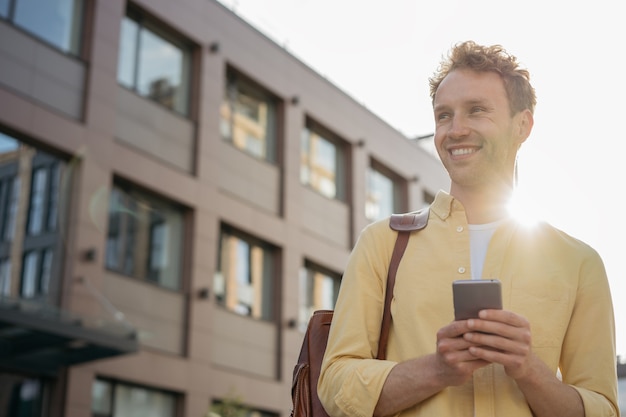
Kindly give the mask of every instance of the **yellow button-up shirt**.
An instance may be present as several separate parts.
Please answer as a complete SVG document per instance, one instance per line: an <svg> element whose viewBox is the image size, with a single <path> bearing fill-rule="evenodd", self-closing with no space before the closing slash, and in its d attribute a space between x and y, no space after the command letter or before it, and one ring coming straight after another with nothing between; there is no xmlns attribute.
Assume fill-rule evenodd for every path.
<svg viewBox="0 0 626 417"><path fill-rule="evenodd" d="M385 221L375 222L364 229L351 255L342 281L318 386L320 399L331 416L371 416L387 376L397 362L435 353L437 330L453 321L452 282L457 279L470 279L471 273L468 226L463 206L448 194L440 191L431 207L428 227L412 234L397 273L391 310L392 318L386 360L375 360L382 314L387 270L396 236ZM498 278L502 284L503 307L525 317L530 322L533 352L556 373L560 370L563 382L574 387L582 398L587 416L618 416L614 318L610 292L605 270L599 255L587 245L544 223L527 226L510 219L500 226L492 237L483 266L483 278ZM461 386L448 388L401 413L400 416L469 417L531 417L532 413L521 391L500 365L492 364L475 372L471 381Z"/></svg>

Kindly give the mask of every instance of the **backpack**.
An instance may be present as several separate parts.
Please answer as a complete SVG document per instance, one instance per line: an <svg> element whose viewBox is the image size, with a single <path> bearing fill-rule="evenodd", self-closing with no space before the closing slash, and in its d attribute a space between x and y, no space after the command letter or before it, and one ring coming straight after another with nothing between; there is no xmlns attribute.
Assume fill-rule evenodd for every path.
<svg viewBox="0 0 626 417"><path fill-rule="evenodd" d="M333 315L333 310L316 310L309 321L297 363L294 368L291 393L293 405L290 417L329 417L322 405L317 394L317 384L320 374L321 366L326 347L330 327ZM398 232L388 271L384 313L382 318L377 359L385 359L389 328L391 320L390 305L393 293L392 289L395 283L395 276L401 259L406 248L411 231L422 229L427 225L429 210L425 209L414 213L400 214L393 214L390 219L390 227Z"/></svg>

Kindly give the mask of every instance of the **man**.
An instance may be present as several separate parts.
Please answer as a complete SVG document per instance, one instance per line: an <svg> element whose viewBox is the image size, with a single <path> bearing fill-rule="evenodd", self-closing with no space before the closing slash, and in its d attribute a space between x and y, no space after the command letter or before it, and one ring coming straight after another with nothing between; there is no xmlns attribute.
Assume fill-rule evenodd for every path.
<svg viewBox="0 0 626 417"><path fill-rule="evenodd" d="M509 215L507 207L513 191L517 151L531 133L536 99L527 71L519 67L516 59L498 46L484 47L470 41L456 45L430 82L436 128L434 144L451 180L449 193L440 191L431 207L427 228L413 233L398 271L391 308L392 320L386 360L375 360L384 300L386 273L396 235L384 220L373 224L363 230L346 268L333 319L318 388L321 401L331 416L462 416L535 417L618 416L614 318L610 292L603 264L597 253L587 245L546 224L522 225ZM502 284L503 310L482 310L478 319L454 321L451 285L454 279L498 278Z"/></svg>

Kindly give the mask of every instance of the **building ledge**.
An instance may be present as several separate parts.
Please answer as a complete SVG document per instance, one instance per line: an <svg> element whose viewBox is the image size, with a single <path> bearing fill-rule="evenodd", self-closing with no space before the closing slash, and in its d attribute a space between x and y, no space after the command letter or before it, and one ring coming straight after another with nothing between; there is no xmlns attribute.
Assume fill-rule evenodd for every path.
<svg viewBox="0 0 626 417"><path fill-rule="evenodd" d="M100 359L137 352L139 347L137 332L127 324L113 321L93 320L33 301L0 296L0 367L8 370L28 372L40 375L56 375L61 368Z"/></svg>

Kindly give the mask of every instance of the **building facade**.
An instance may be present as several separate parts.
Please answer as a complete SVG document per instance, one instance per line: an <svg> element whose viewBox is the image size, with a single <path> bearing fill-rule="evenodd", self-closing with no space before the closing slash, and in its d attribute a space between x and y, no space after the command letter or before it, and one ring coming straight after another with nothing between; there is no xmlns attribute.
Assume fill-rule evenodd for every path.
<svg viewBox="0 0 626 417"><path fill-rule="evenodd" d="M291 379L307 319L314 309L333 307L342 270L362 227L391 213L418 209L428 203L439 189L448 187L448 177L436 159L215 0L50 0L44 1L0 0L0 399L0 416L115 416L129 415L197 417L241 405L249 415L287 416L291 406Z"/></svg>

